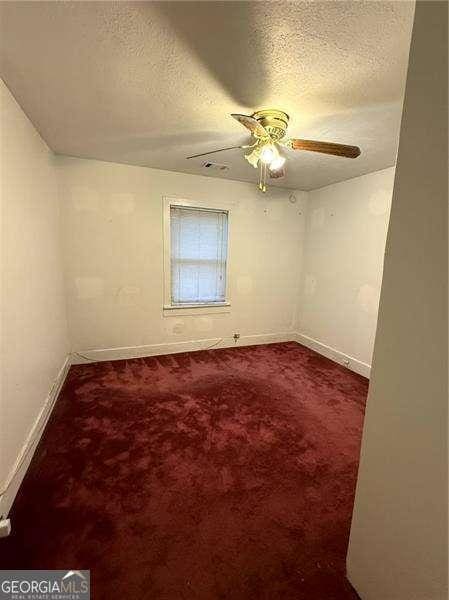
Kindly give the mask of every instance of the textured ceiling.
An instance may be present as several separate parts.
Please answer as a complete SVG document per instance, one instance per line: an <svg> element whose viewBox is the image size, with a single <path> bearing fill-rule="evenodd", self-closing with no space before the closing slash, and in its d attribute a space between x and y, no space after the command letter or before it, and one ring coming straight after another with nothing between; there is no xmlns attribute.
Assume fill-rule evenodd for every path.
<svg viewBox="0 0 449 600"><path fill-rule="evenodd" d="M257 108L276 107L291 115L290 136L360 145L363 154L354 160L288 150L287 176L273 183L279 186L309 190L389 166L395 161L414 6L412 2L353 1L293 2L1 2L0 70L4 80L51 148L57 153L207 175L213 174L202 167L203 158L187 161L185 156L249 141L244 129L228 115L232 112L251 113ZM216 176L255 182L258 174L243 158L241 149L213 155L209 159L229 165L229 170Z"/></svg>

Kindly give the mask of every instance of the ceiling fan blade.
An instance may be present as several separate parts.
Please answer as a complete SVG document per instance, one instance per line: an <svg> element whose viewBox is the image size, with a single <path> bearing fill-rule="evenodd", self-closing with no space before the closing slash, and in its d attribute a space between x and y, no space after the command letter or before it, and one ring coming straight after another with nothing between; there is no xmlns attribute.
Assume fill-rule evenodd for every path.
<svg viewBox="0 0 449 600"><path fill-rule="evenodd" d="M250 130L253 135L257 137L269 137L269 135L265 128L254 118L250 116L238 114L231 114L232 117L238 121L245 127Z"/></svg>
<svg viewBox="0 0 449 600"><path fill-rule="evenodd" d="M270 170L269 168L269 177L275 179L280 178L285 176L285 168L283 167L279 168L281 169L274 170Z"/></svg>
<svg viewBox="0 0 449 600"><path fill-rule="evenodd" d="M186 157L186 159L190 159L205 156L211 154L229 150L234 149L238 149L243 147L241 146L232 146L234 147L229 147L211 151Z"/></svg>
<svg viewBox="0 0 449 600"><path fill-rule="evenodd" d="M359 156L361 152L359 147L347 145L309 140L295 139L290 139L291 149L310 151L333 155L350 158L355 158Z"/></svg>

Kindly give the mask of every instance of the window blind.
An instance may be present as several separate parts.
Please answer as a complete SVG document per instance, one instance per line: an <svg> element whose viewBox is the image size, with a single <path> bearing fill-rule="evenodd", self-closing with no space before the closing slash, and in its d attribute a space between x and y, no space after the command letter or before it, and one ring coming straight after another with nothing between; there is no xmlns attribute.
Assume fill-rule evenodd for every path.
<svg viewBox="0 0 449 600"><path fill-rule="evenodd" d="M226 301L226 272L227 250L228 216L226 211L170 206L171 275L171 296L172 304L188 304L219 303Z"/></svg>

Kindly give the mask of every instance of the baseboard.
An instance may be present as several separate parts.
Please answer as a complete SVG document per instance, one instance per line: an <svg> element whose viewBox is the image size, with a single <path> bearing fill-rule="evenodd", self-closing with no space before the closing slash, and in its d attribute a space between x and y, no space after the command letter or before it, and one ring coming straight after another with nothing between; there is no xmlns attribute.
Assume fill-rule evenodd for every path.
<svg viewBox="0 0 449 600"><path fill-rule="evenodd" d="M82 364L94 361L95 362L136 358L158 355L170 354L203 350L255 345L270 343L292 341L296 341L295 333L291 332L284 332L282 333L274 333L243 336L236 341L231 337L206 339L189 341L126 347L120 347L104 349L92 349L73 352L71 362L73 364Z"/></svg>
<svg viewBox="0 0 449 600"><path fill-rule="evenodd" d="M369 378L371 370L371 365L365 363L334 348L320 342L304 334L296 333L294 339L299 343L334 361L363 376Z"/></svg>
<svg viewBox="0 0 449 600"><path fill-rule="evenodd" d="M119 360L202 350L255 345L278 342L295 341L340 364L368 378L370 374L371 366L303 334L292 332L274 333L243 336L236 343L232 337L203 339L199 340L158 344L100 349L89 349L72 352L71 364L77 364L115 360Z"/></svg>
<svg viewBox="0 0 449 600"><path fill-rule="evenodd" d="M52 411L71 364L71 357L68 355L54 381L52 386L42 407L8 476L0 489L4 491L0 496L0 518L6 518L14 501L15 497L25 475L50 415Z"/></svg>
<svg viewBox="0 0 449 600"><path fill-rule="evenodd" d="M362 589L363 591L363 599L368 597L364 594L368 592L366 588L366 583L372 580L369 573L366 573L366 569L360 568L360 565L355 567L349 559L349 557L347 554L346 561L346 577L353 588L361 599L362 597ZM363 580L360 580L360 576L357 574L361 572L364 575ZM373 597L377 597L376 595ZM348 552L349 555L349 549Z"/></svg>

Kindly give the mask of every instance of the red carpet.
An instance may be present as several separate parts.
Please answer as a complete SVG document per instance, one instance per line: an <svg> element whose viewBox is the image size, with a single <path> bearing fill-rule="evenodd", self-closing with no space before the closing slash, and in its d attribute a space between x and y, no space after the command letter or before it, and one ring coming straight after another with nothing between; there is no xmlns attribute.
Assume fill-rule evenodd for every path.
<svg viewBox="0 0 449 600"><path fill-rule="evenodd" d="M3 568L90 569L94 600L276 600L322 600L358 598L344 577L346 555L368 381L295 343L291 342L225 350L218 350L73 366L12 511L13 534L0 542Z"/></svg>

